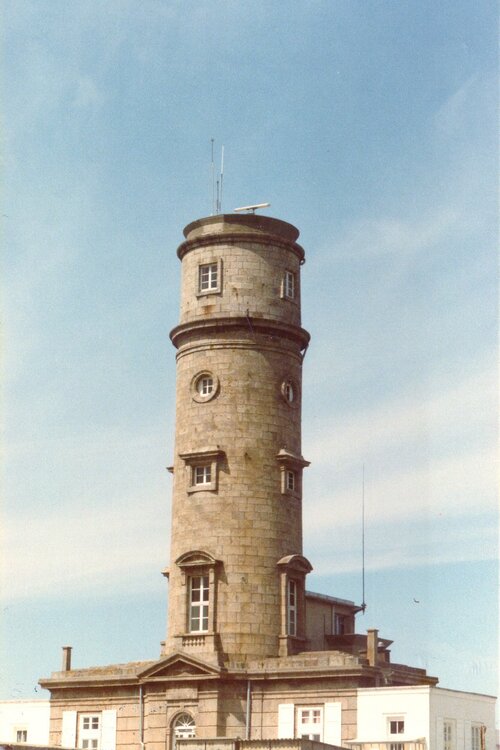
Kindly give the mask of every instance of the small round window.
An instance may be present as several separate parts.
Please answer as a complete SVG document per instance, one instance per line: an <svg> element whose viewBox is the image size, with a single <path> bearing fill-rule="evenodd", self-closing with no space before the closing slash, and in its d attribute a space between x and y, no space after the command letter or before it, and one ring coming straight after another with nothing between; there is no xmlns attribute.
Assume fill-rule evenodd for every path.
<svg viewBox="0 0 500 750"><path fill-rule="evenodd" d="M206 371L196 374L191 383L191 391L193 399L198 402L205 402L210 400L217 394L219 387L219 380L214 374L208 371Z"/></svg>
<svg viewBox="0 0 500 750"><path fill-rule="evenodd" d="M281 386L281 393L284 400L290 405L295 405L297 401L297 388L294 382L290 380L284 380Z"/></svg>

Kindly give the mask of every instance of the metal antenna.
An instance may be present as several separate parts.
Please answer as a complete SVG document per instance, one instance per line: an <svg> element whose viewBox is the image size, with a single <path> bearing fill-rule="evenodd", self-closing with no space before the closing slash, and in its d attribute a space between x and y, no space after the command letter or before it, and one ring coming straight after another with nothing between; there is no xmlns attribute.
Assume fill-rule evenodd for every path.
<svg viewBox="0 0 500 750"><path fill-rule="evenodd" d="M221 157L221 161L220 184L220 195L219 200L218 213L222 213L222 205L223 183L224 161L224 146L222 146Z"/></svg>
<svg viewBox="0 0 500 750"><path fill-rule="evenodd" d="M212 192L212 210L211 215L214 215L216 211L215 200L215 176L214 153L214 138L211 138L211 170Z"/></svg>
<svg viewBox="0 0 500 750"><path fill-rule="evenodd" d="M362 605L361 603L362 612L364 613L366 609L365 594L365 466L363 463L362 474Z"/></svg>

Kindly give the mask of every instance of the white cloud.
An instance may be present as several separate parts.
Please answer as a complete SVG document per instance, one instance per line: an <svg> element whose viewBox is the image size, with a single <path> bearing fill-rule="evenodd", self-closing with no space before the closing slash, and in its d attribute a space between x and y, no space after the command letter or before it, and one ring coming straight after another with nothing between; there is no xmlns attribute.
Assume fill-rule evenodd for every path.
<svg viewBox="0 0 500 750"><path fill-rule="evenodd" d="M346 417L331 428L326 422L317 424L316 435L307 444L306 456L312 463L305 477L304 519L305 535L313 546L313 557L320 572L332 569L347 571L359 569L360 559L359 545L361 522L362 464L366 463L365 509L367 530L371 537L370 567L376 569L402 566L436 564L454 561L489 559L496 556L497 470L496 429L496 381L494 369L486 367L457 381L436 383L432 392L405 395Z"/></svg>
<svg viewBox="0 0 500 750"><path fill-rule="evenodd" d="M351 225L344 235L335 240L335 260L346 259L359 259L377 256L395 256L402 257L432 248L439 243L452 232L457 232L462 223L461 218L455 208L443 206L437 210L432 209L425 216L421 216L416 219L407 218L385 217L378 219L364 219Z"/></svg>
<svg viewBox="0 0 500 750"><path fill-rule="evenodd" d="M399 449L403 445L417 441L428 446L434 460L438 460L442 452L460 453L464 450L457 446L457 442L474 445L494 440L496 433L494 414L497 397L495 369L485 369L469 375L460 381L440 384L430 393L421 388L419 393L404 394L390 402L379 403L367 409L346 417L344 422L336 423L333 430L316 420L316 437L308 440L307 452L315 467L336 465L344 467L362 462L364 458Z"/></svg>
<svg viewBox="0 0 500 750"><path fill-rule="evenodd" d="M5 599L67 594L77 595L86 592L96 596L127 590L143 590L155 584L154 575L160 576L160 571L168 563L168 529L165 497L148 492L147 487L143 495L133 495L105 507L87 507L84 497L80 505L74 503L64 512L61 508L29 517L23 514L15 518L4 518L5 536L2 592Z"/></svg>

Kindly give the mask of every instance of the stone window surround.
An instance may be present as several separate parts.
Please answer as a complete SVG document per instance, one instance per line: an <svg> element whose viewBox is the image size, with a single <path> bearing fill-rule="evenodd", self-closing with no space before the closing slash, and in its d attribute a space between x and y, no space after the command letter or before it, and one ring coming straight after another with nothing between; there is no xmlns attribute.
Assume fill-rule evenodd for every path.
<svg viewBox="0 0 500 750"><path fill-rule="evenodd" d="M181 571L181 583L186 592L183 598L184 606L184 615L182 619L184 623L184 636L191 635L189 618L190 614L190 578L197 576L208 576L209 580L208 623L208 630L198 634L204 636L209 635L214 636L216 629L215 617L216 605L217 571L220 562L214 558L211 554L203 550L192 550L181 555L175 562Z"/></svg>
<svg viewBox="0 0 500 750"><path fill-rule="evenodd" d="M306 461L303 457L292 453L283 447L276 456L280 468L281 480L281 494L300 498L302 495L302 474L303 468L309 466L310 462ZM288 486L288 472L292 472L295 476L295 480L293 489Z"/></svg>
<svg viewBox="0 0 500 750"><path fill-rule="evenodd" d="M304 643L305 637L305 577L312 570L312 566L306 558L298 554L285 556L276 563L280 574L281 621L280 644L280 657L294 653L294 644ZM295 585L296 609L296 631L294 635L289 633L289 580L294 580Z"/></svg>
<svg viewBox="0 0 500 750"><path fill-rule="evenodd" d="M202 263L198 263L198 270L196 282L197 285L196 290L196 297L202 297L213 294L222 294L222 258L214 258L204 258ZM202 290L200 286L200 270L202 267L216 265L217 267L217 283L215 287L208 289Z"/></svg>
<svg viewBox="0 0 500 750"><path fill-rule="evenodd" d="M213 399L218 394L220 386L219 378L215 374L208 370L204 370L197 373L191 380L191 393L193 400L199 403L204 403ZM213 386L211 392L206 394L199 393L199 383L204 378L211 378L213 382Z"/></svg>
<svg viewBox="0 0 500 750"><path fill-rule="evenodd" d="M178 455L184 461L186 468L187 493L190 494L201 491L207 491L216 492L218 488L218 473L220 460L224 453L218 446L210 446ZM211 483L195 484L195 478L196 469L203 466L210 466Z"/></svg>

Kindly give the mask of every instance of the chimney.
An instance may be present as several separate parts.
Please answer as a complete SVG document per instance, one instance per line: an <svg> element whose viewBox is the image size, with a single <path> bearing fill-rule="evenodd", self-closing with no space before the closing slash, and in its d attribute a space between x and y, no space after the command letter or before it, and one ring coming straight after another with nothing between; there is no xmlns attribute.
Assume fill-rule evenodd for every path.
<svg viewBox="0 0 500 750"><path fill-rule="evenodd" d="M62 671L71 671L71 660L72 646L62 646Z"/></svg>
<svg viewBox="0 0 500 750"><path fill-rule="evenodd" d="M373 667L377 666L378 658L378 629L367 629L367 657L369 665Z"/></svg>

